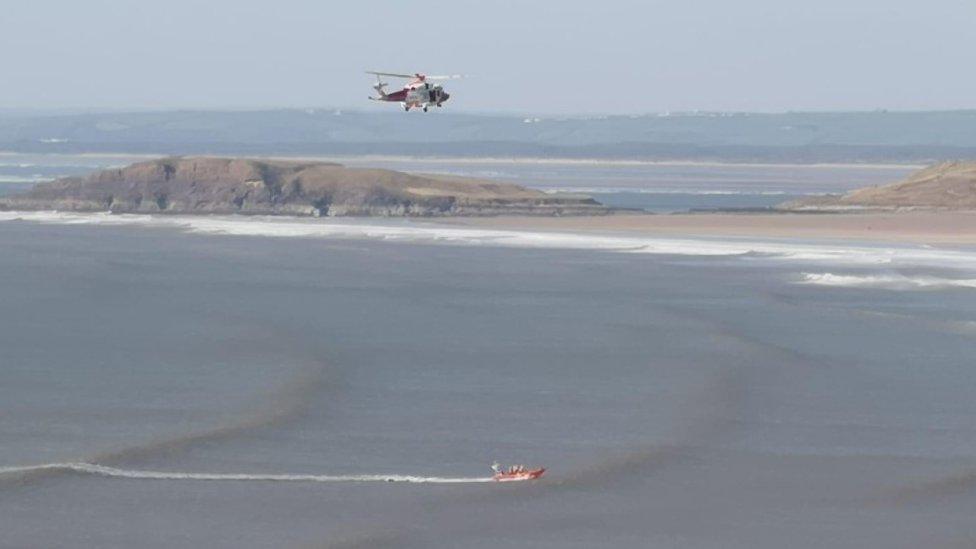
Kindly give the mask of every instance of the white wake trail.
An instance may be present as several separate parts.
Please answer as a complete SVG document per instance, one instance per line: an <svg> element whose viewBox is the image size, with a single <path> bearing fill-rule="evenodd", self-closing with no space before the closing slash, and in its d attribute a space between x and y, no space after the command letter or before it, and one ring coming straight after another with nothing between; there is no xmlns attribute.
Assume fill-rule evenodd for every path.
<svg viewBox="0 0 976 549"><path fill-rule="evenodd" d="M0 467L0 476L45 471L67 471L113 478L156 480L209 481L261 481L284 482L390 482L432 484L460 484L493 482L492 477L431 477L408 475L324 475L302 474L258 474L236 473L194 473L120 469L86 462L68 462L14 467Z"/></svg>

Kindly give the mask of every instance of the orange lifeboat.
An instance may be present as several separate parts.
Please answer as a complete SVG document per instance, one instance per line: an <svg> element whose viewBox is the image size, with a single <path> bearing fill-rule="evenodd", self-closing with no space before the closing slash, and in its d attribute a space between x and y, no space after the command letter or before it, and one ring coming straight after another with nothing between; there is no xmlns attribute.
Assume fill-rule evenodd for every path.
<svg viewBox="0 0 976 549"><path fill-rule="evenodd" d="M496 471L492 478L498 482L505 482L522 481L538 479L545 473L546 469L544 468L528 469L520 465L516 465L504 470Z"/></svg>

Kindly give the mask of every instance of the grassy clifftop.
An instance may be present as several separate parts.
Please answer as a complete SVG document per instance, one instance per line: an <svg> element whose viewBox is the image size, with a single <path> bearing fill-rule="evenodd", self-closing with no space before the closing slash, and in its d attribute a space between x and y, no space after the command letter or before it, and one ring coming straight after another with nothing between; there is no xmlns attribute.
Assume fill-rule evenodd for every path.
<svg viewBox="0 0 976 549"><path fill-rule="evenodd" d="M887 185L859 189L840 196L813 197L787 203L780 206L781 209L800 211L828 211L862 209L933 209L976 210L976 162L944 162L916 172L903 181Z"/></svg>

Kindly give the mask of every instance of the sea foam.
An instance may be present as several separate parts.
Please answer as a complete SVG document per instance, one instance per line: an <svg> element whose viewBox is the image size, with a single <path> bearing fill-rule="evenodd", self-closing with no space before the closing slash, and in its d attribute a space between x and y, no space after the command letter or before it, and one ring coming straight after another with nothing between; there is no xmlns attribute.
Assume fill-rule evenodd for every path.
<svg viewBox="0 0 976 549"><path fill-rule="evenodd" d="M695 256L738 256L750 260L789 260L801 262L845 265L926 266L976 269L976 250L950 249L903 245L862 245L837 242L796 240L687 237L659 237L630 233L591 233L467 228L412 220L376 221L276 217L272 216L195 216L46 212L0 212L0 222L18 220L48 224L152 227L197 234L281 238L365 239L396 242L546 249L562 249Z"/></svg>
<svg viewBox="0 0 976 549"><path fill-rule="evenodd" d="M591 194L626 193L656 195L732 196L781 196L790 194L786 191L778 190L749 190L686 188L670 188L607 186L574 187L570 186L536 186L534 188L549 194L562 193L574 193ZM826 193L795 193L805 195L820 195Z"/></svg>
<svg viewBox="0 0 976 549"><path fill-rule="evenodd" d="M976 279L959 279L930 276L910 276L898 274L877 274L865 275L837 274L829 273L803 273L801 283L826 286L862 288L874 288L896 290L917 290L955 288L976 288Z"/></svg>
<svg viewBox="0 0 976 549"><path fill-rule="evenodd" d="M0 467L0 476L34 473L48 471L61 471L115 478L146 480L209 481L255 481L278 482L321 482L326 483L349 482L390 482L432 484L464 484L494 482L492 477L433 477L427 476L382 474L348 475L280 474L269 473L265 474L239 473L196 473L122 469L84 462L64 462L28 466Z"/></svg>

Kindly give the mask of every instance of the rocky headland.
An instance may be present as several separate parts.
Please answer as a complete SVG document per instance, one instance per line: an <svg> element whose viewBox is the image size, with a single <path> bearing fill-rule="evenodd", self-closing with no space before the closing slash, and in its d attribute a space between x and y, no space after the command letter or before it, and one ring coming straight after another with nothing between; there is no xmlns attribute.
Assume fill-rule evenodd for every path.
<svg viewBox="0 0 976 549"><path fill-rule="evenodd" d="M870 187L855 190L843 195L810 197L781 204L778 209L783 211L802 212L888 211L911 210L976 210L976 162L943 162L915 172L903 181L887 185Z"/></svg>
<svg viewBox="0 0 976 549"><path fill-rule="evenodd" d="M320 216L409 216L422 217L512 215L554 216L565 215L603 215L613 211L586 196L549 194L512 184L471 178L409 174L390 170L350 168L335 163L210 157L172 157L133 164L127 167L100 171L86 177L70 177L39 184L29 191L0 199L0 210L42 210L158 214L230 214Z"/></svg>

